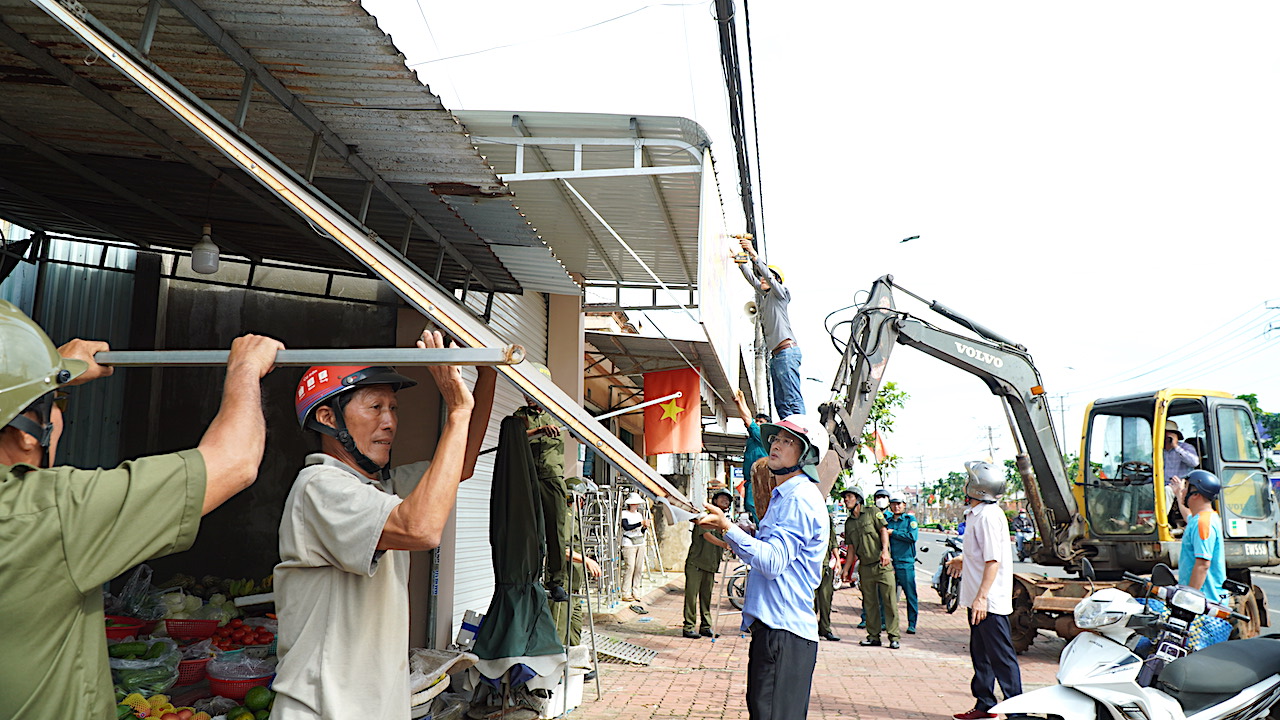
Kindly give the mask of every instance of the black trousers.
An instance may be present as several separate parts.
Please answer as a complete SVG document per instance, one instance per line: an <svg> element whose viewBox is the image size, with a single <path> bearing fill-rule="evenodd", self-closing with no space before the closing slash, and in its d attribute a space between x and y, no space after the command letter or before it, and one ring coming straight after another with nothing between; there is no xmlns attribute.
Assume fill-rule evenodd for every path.
<svg viewBox="0 0 1280 720"><path fill-rule="evenodd" d="M805 639L785 630L773 629L756 620L751 627L746 699L750 720L803 720L807 715L812 678L816 664L818 642Z"/></svg>
<svg viewBox="0 0 1280 720"><path fill-rule="evenodd" d="M971 691L976 700L975 708L985 711L996 705L995 686L997 681L1006 699L1022 693L1020 673L1015 650L1012 644L1008 616L989 613L980 624L970 626L970 652L974 673L971 683ZM968 614L972 621L972 609Z"/></svg>

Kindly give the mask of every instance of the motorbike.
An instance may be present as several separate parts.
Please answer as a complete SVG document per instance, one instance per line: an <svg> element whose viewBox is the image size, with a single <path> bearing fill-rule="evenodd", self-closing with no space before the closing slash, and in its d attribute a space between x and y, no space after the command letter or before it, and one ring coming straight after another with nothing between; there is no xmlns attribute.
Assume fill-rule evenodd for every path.
<svg viewBox="0 0 1280 720"><path fill-rule="evenodd" d="M1030 530L1023 530L1014 532L1017 558L1021 562L1025 562L1030 556L1030 544L1034 537L1034 531Z"/></svg>
<svg viewBox="0 0 1280 720"><path fill-rule="evenodd" d="M1162 601L1170 613L1164 617L1117 587L1097 590L1079 602L1074 611L1075 624L1083 630L1061 652L1057 684L1009 698L989 710L993 713L1053 717L1065 720L1095 720L1099 718L1142 718L1146 720L1280 720L1280 710L1274 707L1280 699L1280 638L1272 636L1222 642L1190 653L1191 624L1202 616L1227 620L1248 618L1206 598L1199 590L1177 584L1170 568L1158 564L1149 579L1125 573L1125 579L1143 583L1144 596ZM1229 592L1244 593L1244 586L1228 581ZM1092 581L1092 573L1086 562L1081 574ZM1145 659L1137 651L1149 645Z"/></svg>
<svg viewBox="0 0 1280 720"><path fill-rule="evenodd" d="M952 614L957 610L959 603L960 579L951 577L946 571L946 565L953 558L961 556L963 551L963 539L959 536L934 541L945 545L947 549L942 556L939 567L933 578L932 586L938 593L941 603L948 614Z"/></svg>

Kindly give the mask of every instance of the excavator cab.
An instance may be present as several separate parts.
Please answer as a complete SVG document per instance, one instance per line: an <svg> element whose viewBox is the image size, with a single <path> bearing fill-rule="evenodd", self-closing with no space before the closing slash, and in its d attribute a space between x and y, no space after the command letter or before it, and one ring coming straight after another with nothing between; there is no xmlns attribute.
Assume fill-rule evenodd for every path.
<svg viewBox="0 0 1280 720"><path fill-rule="evenodd" d="M1273 542L1277 537L1280 513L1271 490L1252 412L1246 403L1221 392L1168 389L1153 393L1098 400L1088 410L1082 444L1080 470L1076 482L1077 503L1084 508L1088 531L1085 542L1096 554L1093 563L1115 573L1122 570L1142 571L1155 562L1176 562L1184 522L1167 482L1198 467L1215 473L1223 481L1223 492L1216 506L1223 523L1229 568L1280 564Z"/></svg>

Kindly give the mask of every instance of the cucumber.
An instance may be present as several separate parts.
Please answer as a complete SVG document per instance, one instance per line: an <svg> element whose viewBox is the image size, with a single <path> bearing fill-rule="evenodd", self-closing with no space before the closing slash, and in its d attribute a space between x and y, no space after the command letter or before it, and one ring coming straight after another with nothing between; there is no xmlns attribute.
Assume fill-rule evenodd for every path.
<svg viewBox="0 0 1280 720"><path fill-rule="evenodd" d="M141 655L140 659L147 660L159 658L165 653L168 647L164 642L155 642L146 650L145 654Z"/></svg>
<svg viewBox="0 0 1280 720"><path fill-rule="evenodd" d="M118 643L110 646L108 650L110 656L116 658L124 658L129 655L139 656L147 651L147 642L134 642Z"/></svg>

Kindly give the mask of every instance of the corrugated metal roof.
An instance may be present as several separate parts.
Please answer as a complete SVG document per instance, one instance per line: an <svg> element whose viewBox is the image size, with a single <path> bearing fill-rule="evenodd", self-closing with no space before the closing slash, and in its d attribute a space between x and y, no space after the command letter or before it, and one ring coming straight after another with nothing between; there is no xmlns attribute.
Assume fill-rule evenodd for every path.
<svg viewBox="0 0 1280 720"><path fill-rule="evenodd" d="M246 72L230 55L241 51L265 73L254 87L244 130L248 137L302 175L309 162L315 121L333 134L316 159L314 184L352 215L358 215L368 180L345 156L367 166L440 232L496 291L520 292L521 284L489 248L489 243L534 235L490 166L480 157L451 113L406 67L404 58L361 5L347 0L173 0L162 5L149 60L225 117L233 119ZM1 214L33 227L89 237L116 238L182 248L195 244L201 222L212 221L215 238L227 251L328 267L357 267L336 249L110 65L91 56L74 36L27 0L0 0L0 76L5 102L0 108ZM83 0L83 5L102 25L135 44L141 33L146 4L137 0ZM407 223L403 210L374 191L365 223L393 247L400 248ZM408 258L432 272L441 246L419 227L408 242ZM452 204L472 196L494 199L488 213L465 221ZM466 283L467 271L447 256L439 280L449 288ZM264 89L274 83L309 120L298 118ZM534 280L541 283L559 268L553 259L535 266ZM220 48L198 25L203 26L224 41Z"/></svg>
<svg viewBox="0 0 1280 720"><path fill-rule="evenodd" d="M699 172L648 176L634 175L572 179L570 183L668 286L697 287L701 178ZM502 175L516 172L517 138L595 138L669 140L673 145L646 147L643 165L655 168L683 166L702 162L697 155L711 143L698 123L678 117L468 110L455 113L490 164ZM653 279L610 234L607 229L563 188L563 179L510 182L516 203L569 270L582 275L590 282L653 285ZM584 146L580 161L582 170L632 167L635 149L632 145ZM575 158L572 145L541 146L541 157L526 149L523 172L573 171ZM690 145L697 154L681 148Z"/></svg>
<svg viewBox="0 0 1280 720"><path fill-rule="evenodd" d="M718 396L721 406L731 407L735 388L728 382L723 364L708 340L671 339L624 333L586 332L584 341L609 358L617 368L618 372L629 377L638 384L643 384L643 373L687 367L686 358L700 369L703 378ZM704 414L712 414L707 407L704 403Z"/></svg>

